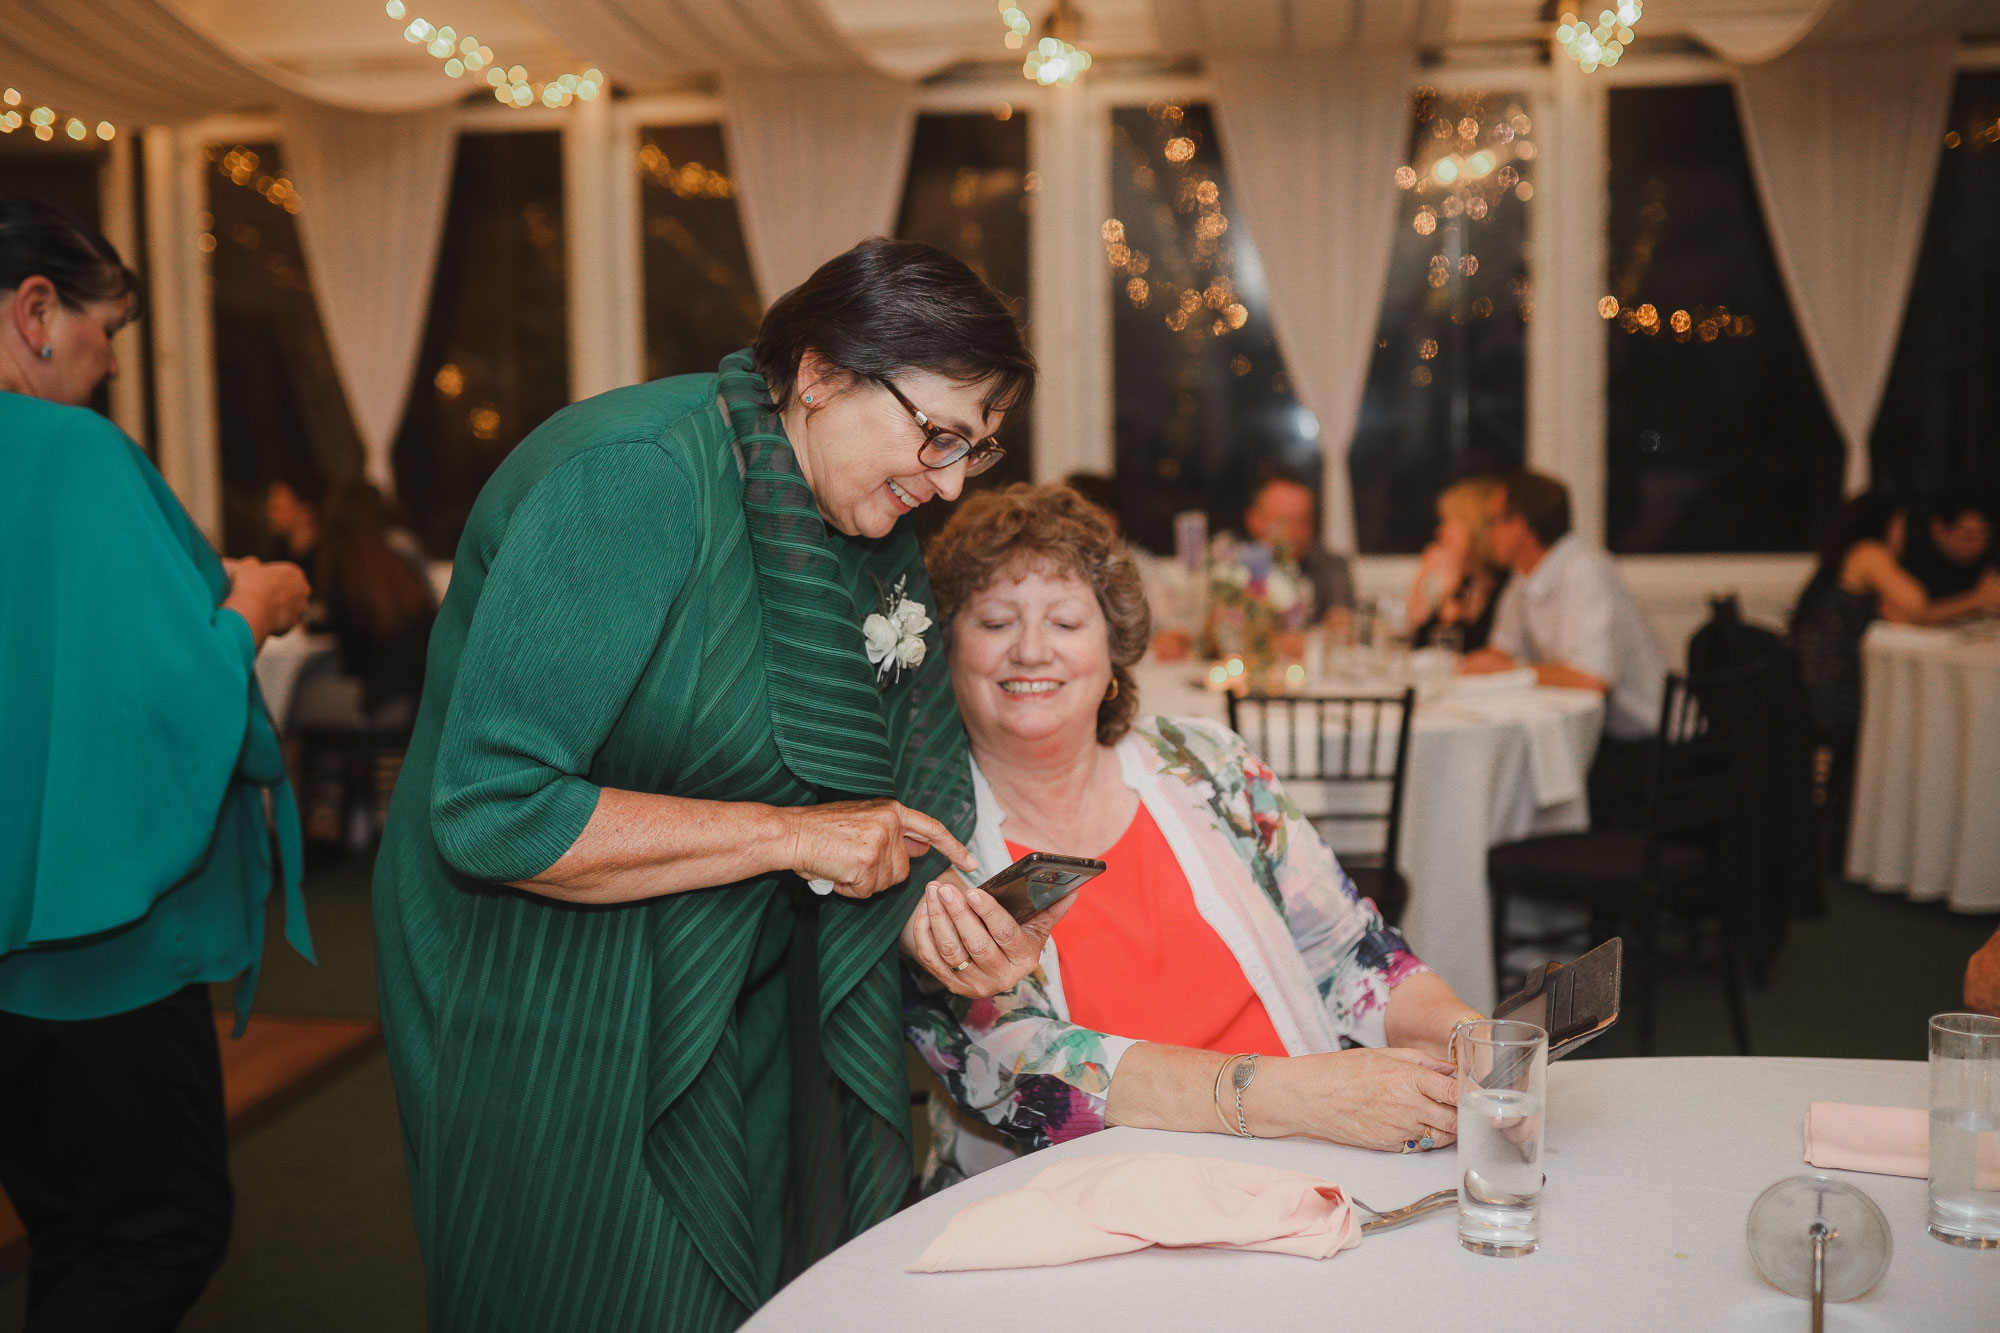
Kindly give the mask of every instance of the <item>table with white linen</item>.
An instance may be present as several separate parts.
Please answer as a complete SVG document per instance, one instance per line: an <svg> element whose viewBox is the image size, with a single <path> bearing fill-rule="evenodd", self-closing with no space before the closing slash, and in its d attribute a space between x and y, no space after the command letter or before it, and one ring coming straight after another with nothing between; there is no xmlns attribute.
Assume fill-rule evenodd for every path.
<svg viewBox="0 0 2000 1333"><path fill-rule="evenodd" d="M2000 625L1950 629L1876 624L1863 640L1863 696L1847 862L1848 878L1919 901L1942 901L1955 912L2000 912Z"/></svg>
<svg viewBox="0 0 2000 1333"><path fill-rule="evenodd" d="M1925 1106L1927 1069L1921 1061L1727 1058L1567 1060L1550 1067L1540 1251L1518 1259L1482 1258L1459 1247L1450 1210L1372 1237L1328 1260L1212 1250L1151 1250L1053 1268L938 1274L905 1272L961 1208L1023 1185L1056 1159L1144 1150L1248 1161L1323 1177L1384 1210L1458 1183L1456 1149L1400 1156L1296 1139L1260 1140L1120 1128L1089 1135L976 1176L886 1220L806 1271L746 1324L747 1333L864 1328L874 1333L1014 1333L1039 1327L1167 1330L1270 1329L1681 1329L1805 1331L1809 1307L1762 1282L1746 1250L1745 1219L1759 1192L1779 1179L1812 1170L1802 1162L1802 1120L1811 1101ZM1884 1209L1895 1251L1885 1279L1866 1297L1827 1308L1828 1330L1991 1331L2000 1305L2000 1254L1951 1247L1928 1236L1925 1180L1828 1171L1861 1187Z"/></svg>
<svg viewBox="0 0 2000 1333"><path fill-rule="evenodd" d="M301 625L286 633L268 638L259 650L254 667L257 681L269 712L280 732L285 728L292 700L304 671L316 658L337 650L338 638L331 634L310 632Z"/></svg>
<svg viewBox="0 0 2000 1333"><path fill-rule="evenodd" d="M1596 692L1543 687L1491 688L1506 683L1473 679L1419 702L1413 718L1398 861L1411 889L1401 927L1415 952L1447 979L1467 1002L1486 1011L1495 1001L1485 854L1493 845L1535 835L1579 831L1589 826L1585 782L1601 729L1604 703ZM1226 703L1220 692L1200 686L1193 666L1147 660L1134 669L1143 711L1227 721ZM1399 692L1401 686L1328 686L1314 693Z"/></svg>

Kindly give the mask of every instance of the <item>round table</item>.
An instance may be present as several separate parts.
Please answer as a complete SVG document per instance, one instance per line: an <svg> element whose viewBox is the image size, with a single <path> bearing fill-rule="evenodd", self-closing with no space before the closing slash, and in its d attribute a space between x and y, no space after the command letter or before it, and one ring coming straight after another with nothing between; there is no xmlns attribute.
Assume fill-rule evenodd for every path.
<svg viewBox="0 0 2000 1333"><path fill-rule="evenodd" d="M1493 845L1535 835L1580 831L1590 823L1584 783L1602 730L1603 702L1596 692L1473 681L1420 701L1415 711L1406 774L1399 866L1410 884L1410 900L1400 926L1414 951L1444 977L1469 1004L1488 1011L1496 1001L1485 856ZM1160 663L1148 658L1134 670L1143 711L1227 720L1223 694L1199 684L1198 668L1188 663ZM1320 684L1309 693L1399 692L1401 687Z"/></svg>
<svg viewBox="0 0 2000 1333"><path fill-rule="evenodd" d="M1958 630L1876 624L1863 641L1863 699L1847 860L1848 878L1920 901L1943 901L1952 911L2000 912L2000 742L2000 627L1990 625Z"/></svg>
<svg viewBox="0 0 2000 1333"><path fill-rule="evenodd" d="M1504 1260L1475 1256L1459 1247L1449 1210L1373 1237L1328 1261L1217 1251L1149 1251L1050 1269L934 1274L904 1272L963 1206L1024 1184L1057 1157L1136 1151L1167 1151L1266 1163L1331 1179L1381 1209L1457 1184L1455 1150L1400 1157L1310 1142L1113 1129L1030 1155L935 1195L865 1233L800 1276L747 1323L746 1330L867 1329L874 1333L1012 1333L1043 1327L1178 1330L1259 1329L1752 1329L1804 1333L1809 1308L1761 1282L1748 1257L1743 1228L1752 1201L1771 1182L1802 1172L1802 1120L1814 1100L1923 1106L1927 1071L1921 1062L1748 1058L1562 1061L1550 1068L1542 1248L1530 1257ZM2000 1305L2000 1253L1959 1249L1928 1237L1924 1180L1834 1172L1872 1195L1890 1220L1896 1254L1883 1283L1859 1301L1827 1307L1831 1330L1991 1331Z"/></svg>

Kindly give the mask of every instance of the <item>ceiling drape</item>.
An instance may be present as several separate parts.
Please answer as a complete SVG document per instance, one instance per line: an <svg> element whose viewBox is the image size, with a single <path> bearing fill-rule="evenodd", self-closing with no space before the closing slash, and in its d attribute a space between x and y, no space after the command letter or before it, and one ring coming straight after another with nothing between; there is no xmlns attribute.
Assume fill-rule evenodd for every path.
<svg viewBox="0 0 2000 1333"><path fill-rule="evenodd" d="M1398 198L1393 173L1406 149L1413 58L1389 50L1212 60L1219 134L1247 227L1265 266L1275 335L1299 397L1320 422L1322 541L1330 551L1353 552L1357 544L1348 457L1372 356L1393 242Z"/></svg>
<svg viewBox="0 0 2000 1333"><path fill-rule="evenodd" d="M1825 0L1796 44L1771 60L1737 67L1734 79L1744 136L1772 244L1805 344L1845 450L1844 487L1850 495L1867 488L1870 474L1869 438L1889 377L1920 248L1949 110L1959 30L1995 6L1988 0Z"/></svg>
<svg viewBox="0 0 2000 1333"><path fill-rule="evenodd" d="M793 72L780 77L735 71L724 79L724 132L746 243L758 289L767 305L810 275L821 263L869 236L893 233L915 124L916 87L869 71Z"/></svg>
<svg viewBox="0 0 2000 1333"><path fill-rule="evenodd" d="M353 112L293 101L283 111L285 162L301 196L300 239L329 346L365 454L367 478L387 494L395 492L391 454L416 366L448 201L457 131L454 108L391 114Z"/></svg>

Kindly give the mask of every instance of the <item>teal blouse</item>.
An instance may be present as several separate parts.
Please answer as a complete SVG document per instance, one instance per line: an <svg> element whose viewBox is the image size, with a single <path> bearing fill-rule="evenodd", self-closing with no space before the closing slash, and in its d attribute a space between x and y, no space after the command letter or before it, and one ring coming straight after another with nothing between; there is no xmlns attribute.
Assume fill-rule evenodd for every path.
<svg viewBox="0 0 2000 1333"><path fill-rule="evenodd" d="M298 823L276 736L255 684L253 637L241 616L219 609L229 583L220 561L152 465L122 432L93 412L0 392L0 708L0 1011L50 1019L87 1019L133 1010L195 982L238 979L238 1024L247 1016L262 949L265 904L275 876L266 795L276 820L289 942L312 958L299 887Z"/></svg>

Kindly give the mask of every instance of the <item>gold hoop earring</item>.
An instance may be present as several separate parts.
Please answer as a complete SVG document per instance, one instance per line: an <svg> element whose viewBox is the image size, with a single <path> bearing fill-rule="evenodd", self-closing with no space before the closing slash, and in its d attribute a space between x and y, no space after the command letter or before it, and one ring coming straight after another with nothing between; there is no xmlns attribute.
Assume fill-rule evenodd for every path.
<svg viewBox="0 0 2000 1333"><path fill-rule="evenodd" d="M1111 681L1107 692L1104 698L1105 703L1117 699L1119 692L1119 685L1115 676Z"/></svg>

